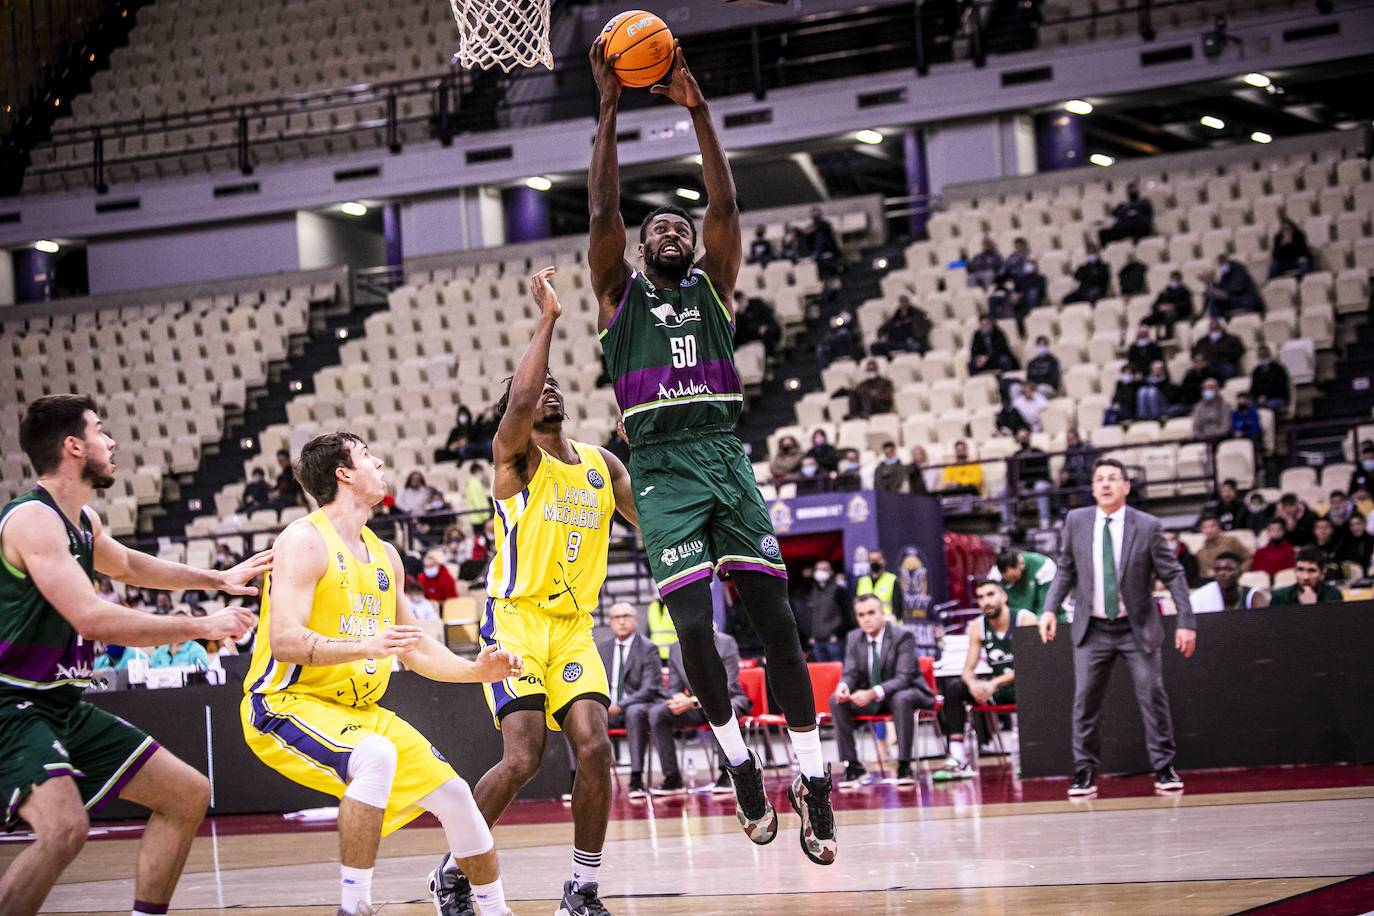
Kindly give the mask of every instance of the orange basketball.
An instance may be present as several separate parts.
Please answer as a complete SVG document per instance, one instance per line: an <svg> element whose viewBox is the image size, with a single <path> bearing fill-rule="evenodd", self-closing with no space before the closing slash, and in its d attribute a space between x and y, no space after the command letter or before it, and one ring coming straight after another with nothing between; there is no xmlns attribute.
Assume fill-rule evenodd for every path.
<svg viewBox="0 0 1374 916"><path fill-rule="evenodd" d="M621 13L611 19L601 31L606 38L605 53L607 58L617 54L621 55L615 66L616 76L623 85L630 87L647 87L660 81L668 74L673 62L674 39L666 24L654 14L641 10L634 10Z"/></svg>

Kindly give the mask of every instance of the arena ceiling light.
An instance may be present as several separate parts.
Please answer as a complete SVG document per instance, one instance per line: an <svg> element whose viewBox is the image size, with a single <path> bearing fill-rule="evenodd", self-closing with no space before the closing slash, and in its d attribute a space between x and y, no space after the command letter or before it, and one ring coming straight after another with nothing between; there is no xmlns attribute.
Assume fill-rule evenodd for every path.
<svg viewBox="0 0 1374 916"><path fill-rule="evenodd" d="M885 136L877 130L865 129L859 131L855 134L855 138L858 142L871 145L876 145L881 143Z"/></svg>
<svg viewBox="0 0 1374 916"><path fill-rule="evenodd" d="M1063 108L1071 113L1078 115L1086 115L1091 113L1094 109L1093 105L1085 100L1073 99L1064 103Z"/></svg>
<svg viewBox="0 0 1374 916"><path fill-rule="evenodd" d="M45 239L34 242L34 248L39 251L51 254L57 253L60 249L59 244L54 241Z"/></svg>
<svg viewBox="0 0 1374 916"><path fill-rule="evenodd" d="M1271 79L1262 73L1254 72L1244 74L1243 81L1249 85L1258 88L1265 88L1271 85Z"/></svg>
<svg viewBox="0 0 1374 916"><path fill-rule="evenodd" d="M699 201L701 198L701 193L695 189L680 187L675 190L677 196L690 201Z"/></svg>
<svg viewBox="0 0 1374 916"><path fill-rule="evenodd" d="M1089 156L1089 161L1093 164L1103 167L1108 167L1114 164L1115 160L1113 157L1099 153L1095 153Z"/></svg>
<svg viewBox="0 0 1374 916"><path fill-rule="evenodd" d="M525 185L530 188L541 192L550 190L552 186L552 182L549 178L542 176L535 176L525 179Z"/></svg>
<svg viewBox="0 0 1374 916"><path fill-rule="evenodd" d="M340 209L344 214L356 217L360 217L364 215L368 212L368 208L362 203L354 201L350 201L341 205Z"/></svg>
<svg viewBox="0 0 1374 916"><path fill-rule="evenodd" d="M1220 130L1225 128L1225 122L1221 119L1210 115L1201 117L1199 123L1203 126L1216 130Z"/></svg>
<svg viewBox="0 0 1374 916"><path fill-rule="evenodd" d="M1273 138L1270 134L1260 131L1255 131L1250 135L1250 139L1255 142L1263 144L1266 144L1271 142Z"/></svg>

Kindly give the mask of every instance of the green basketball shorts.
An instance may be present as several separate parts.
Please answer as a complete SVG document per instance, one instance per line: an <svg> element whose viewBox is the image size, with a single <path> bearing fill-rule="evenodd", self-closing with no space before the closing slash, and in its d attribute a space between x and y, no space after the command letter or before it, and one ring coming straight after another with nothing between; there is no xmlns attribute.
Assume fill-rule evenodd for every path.
<svg viewBox="0 0 1374 916"><path fill-rule="evenodd" d="M45 703L43 699L21 700L10 694L0 708L0 794L4 807L4 830L13 830L19 820L18 810L34 787L54 777L67 776L74 778L86 809L96 811L115 798L159 748L157 742L129 723L86 702L67 704Z"/></svg>
<svg viewBox="0 0 1374 916"><path fill-rule="evenodd" d="M632 449L629 466L637 515L651 572L664 595L691 582L710 577L713 572L756 571L784 578L788 577L766 505L757 489L752 466L739 439L729 433L645 445Z"/></svg>

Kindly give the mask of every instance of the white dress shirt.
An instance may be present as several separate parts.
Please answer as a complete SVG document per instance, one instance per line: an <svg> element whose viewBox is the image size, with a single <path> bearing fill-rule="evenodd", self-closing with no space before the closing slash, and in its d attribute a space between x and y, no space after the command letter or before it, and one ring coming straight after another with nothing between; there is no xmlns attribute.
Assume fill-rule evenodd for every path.
<svg viewBox="0 0 1374 916"><path fill-rule="evenodd" d="M1120 572L1124 533L1125 504L1109 516L1099 508L1095 511L1092 547L1093 565L1093 597L1091 617L1106 619L1107 615L1104 609L1104 578L1101 560L1103 540L1103 520L1107 519L1111 527L1114 562L1117 573L1117 586L1118 604L1120 604L1121 593ZM1124 619L1126 615L1126 608L1122 605L1117 619Z"/></svg>
<svg viewBox="0 0 1374 916"><path fill-rule="evenodd" d="M622 675L621 666L621 652L619 647L624 647L624 654L627 660L634 637L634 633L623 640L617 640L612 648L612 668L609 685L611 701L616 702L617 688Z"/></svg>

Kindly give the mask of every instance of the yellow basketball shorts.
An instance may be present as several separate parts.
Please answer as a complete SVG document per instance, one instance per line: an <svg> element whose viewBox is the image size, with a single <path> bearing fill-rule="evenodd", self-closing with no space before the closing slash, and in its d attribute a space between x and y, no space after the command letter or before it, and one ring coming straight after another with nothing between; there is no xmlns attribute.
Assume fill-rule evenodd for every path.
<svg viewBox="0 0 1374 916"><path fill-rule="evenodd" d="M479 633L481 644L512 651L521 656L524 668L522 677L482 685L498 730L503 716L517 709L543 709L549 730L561 730L562 721L573 701L585 698L610 706L608 679L592 635L592 618L586 614L570 617L552 616L512 599L488 597Z"/></svg>
<svg viewBox="0 0 1374 916"><path fill-rule="evenodd" d="M398 749L398 765L383 820L383 834L390 834L423 812L417 802L457 775L451 766L419 731L387 709L375 705L355 708L312 696L296 694L249 694L241 703L241 721L248 746L265 764L297 783L340 799L345 794L350 753L364 737L374 733L389 739Z"/></svg>

